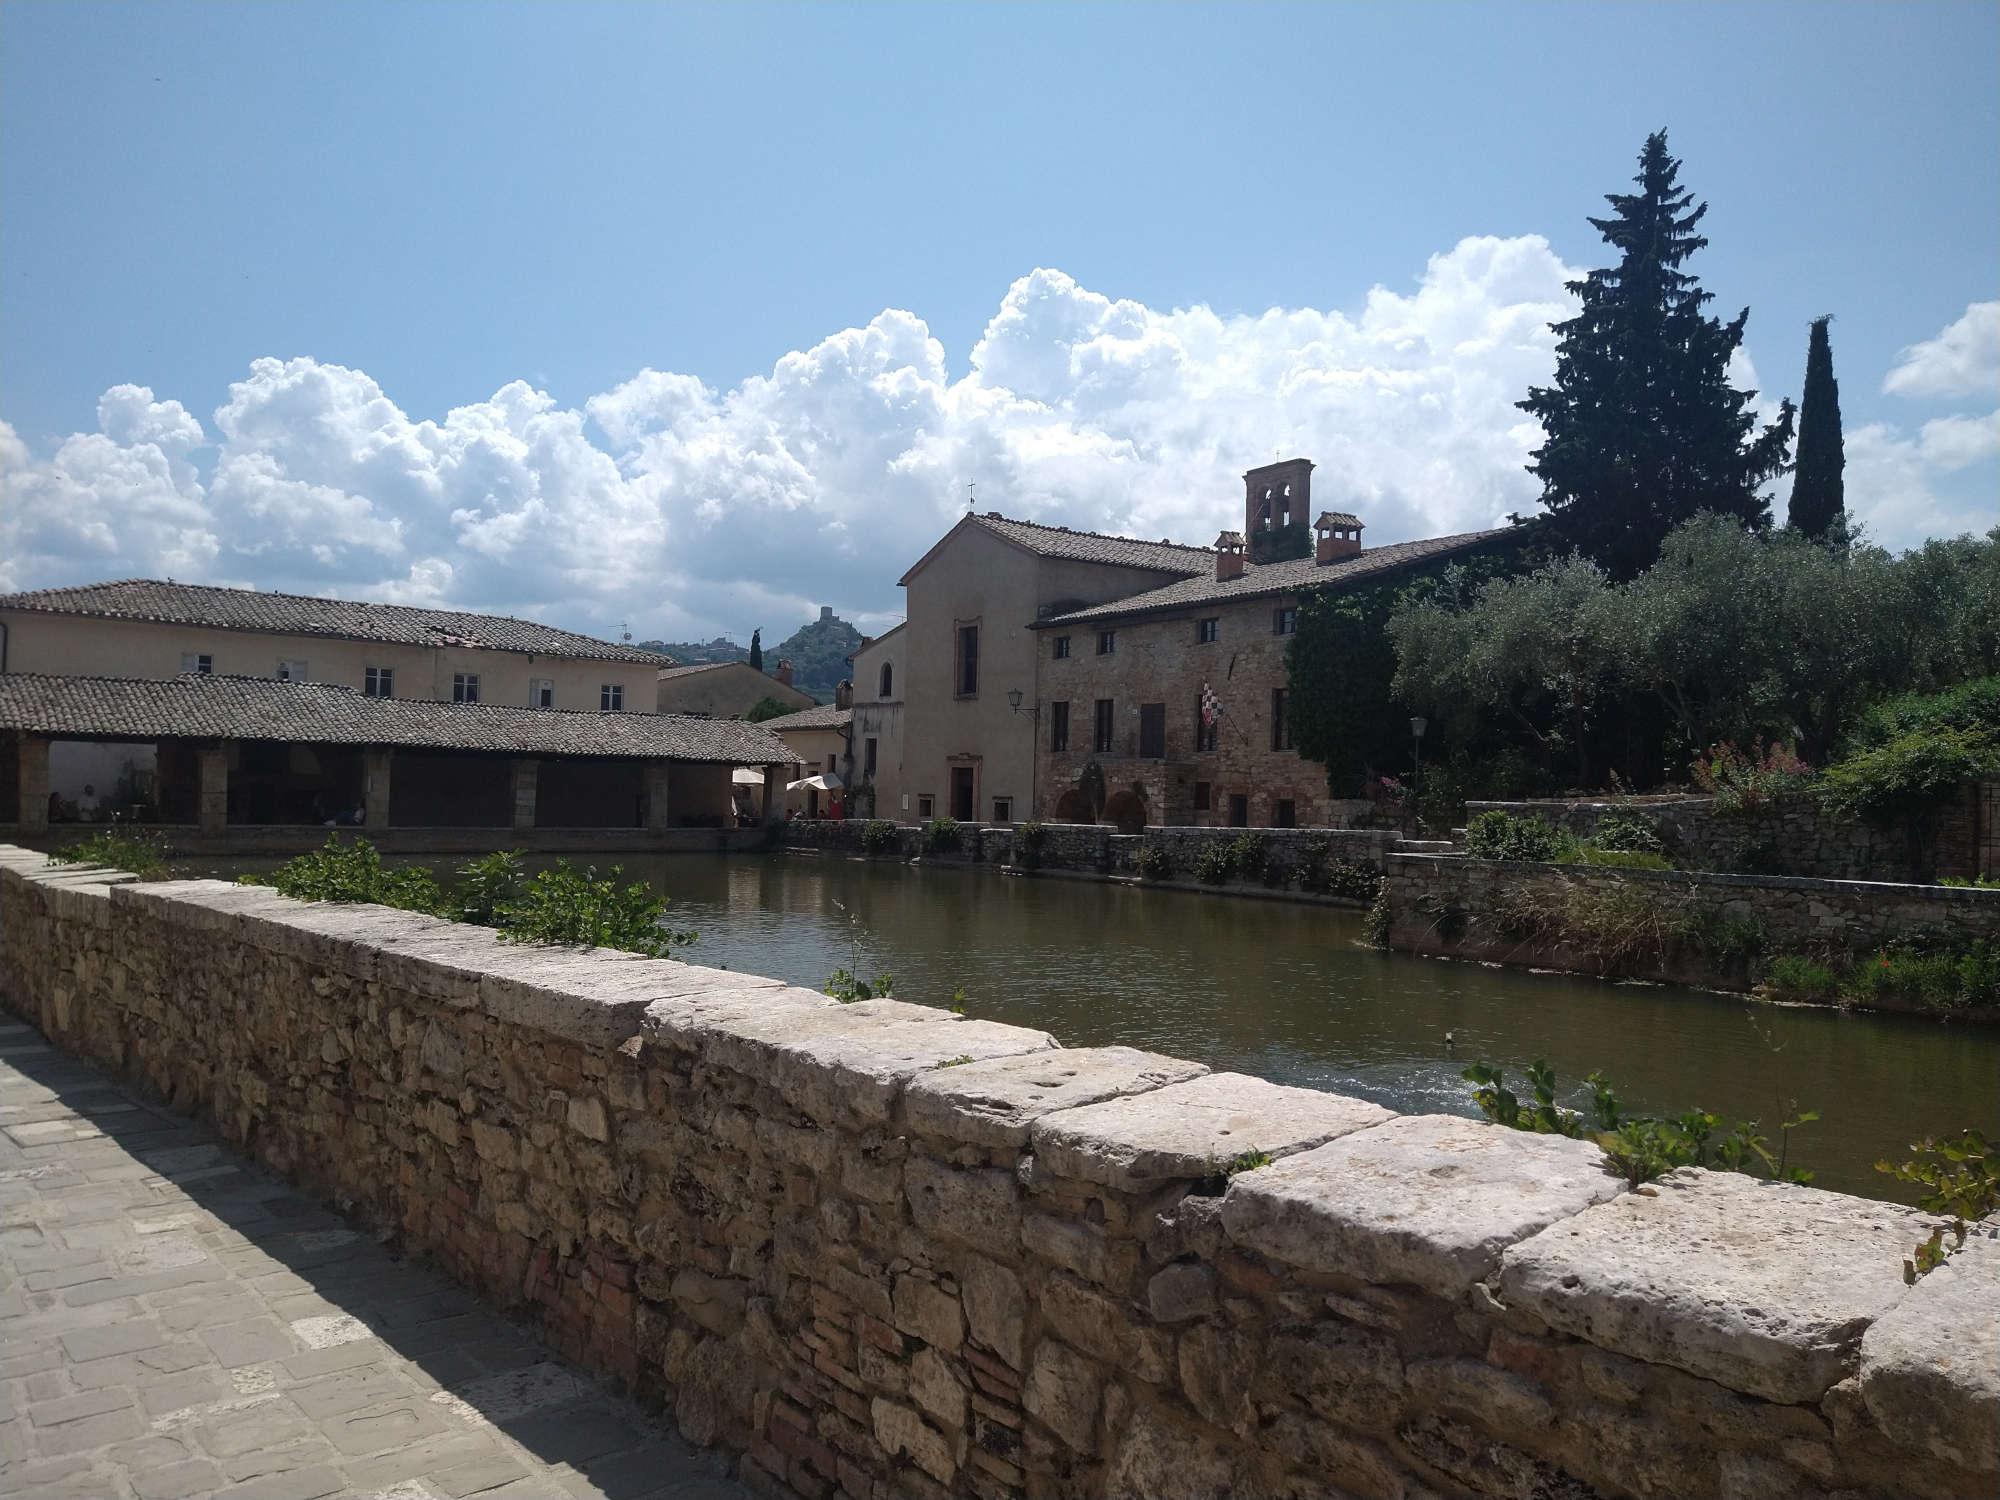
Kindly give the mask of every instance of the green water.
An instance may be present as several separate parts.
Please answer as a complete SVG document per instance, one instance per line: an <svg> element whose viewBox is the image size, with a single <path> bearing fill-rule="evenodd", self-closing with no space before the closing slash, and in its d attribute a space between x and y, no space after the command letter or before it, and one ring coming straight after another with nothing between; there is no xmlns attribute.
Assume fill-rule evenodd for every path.
<svg viewBox="0 0 2000 1500"><path fill-rule="evenodd" d="M969 1014L1049 1030L1068 1046L1126 1043L1294 1084L1359 1095L1403 1111L1472 1113L1461 1069L1483 1058L1515 1074L1537 1055L1548 1058L1566 1087L1601 1069L1630 1108L1656 1113L1698 1108L1774 1123L1796 1103L1823 1116L1793 1136L1794 1159L1816 1171L1817 1185L1879 1197L1908 1196L1871 1167L1923 1135L1974 1126L2000 1138L2000 1033L1926 1020L1776 1006L1686 989L1620 984L1378 953L1359 946L1360 914L1344 910L972 870L779 855L626 857L625 868L671 897L671 924L700 931L687 959L818 987L840 965L891 972L898 998L946 1006L962 985Z"/></svg>

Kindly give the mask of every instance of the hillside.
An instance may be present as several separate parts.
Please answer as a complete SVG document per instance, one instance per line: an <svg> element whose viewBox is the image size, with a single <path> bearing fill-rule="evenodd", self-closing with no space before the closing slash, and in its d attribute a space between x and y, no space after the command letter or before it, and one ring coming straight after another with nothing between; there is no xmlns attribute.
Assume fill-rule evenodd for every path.
<svg viewBox="0 0 2000 1500"><path fill-rule="evenodd" d="M822 607L820 618L800 628L778 646L765 645L765 663L767 672L780 659L789 659L794 665L794 685L827 703L831 701L837 684L848 677L850 668L846 658L859 649L864 637L854 626L832 614L831 607Z"/></svg>
<svg viewBox="0 0 2000 1500"><path fill-rule="evenodd" d="M747 660L748 648L719 636L708 643L672 643L655 640L637 642L639 649L659 652L673 658L677 664L688 665Z"/></svg>

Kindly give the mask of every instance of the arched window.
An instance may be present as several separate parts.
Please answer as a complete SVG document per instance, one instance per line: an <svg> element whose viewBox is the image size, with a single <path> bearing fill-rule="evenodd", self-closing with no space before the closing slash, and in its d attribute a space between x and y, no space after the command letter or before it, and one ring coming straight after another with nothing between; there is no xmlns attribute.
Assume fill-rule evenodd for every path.
<svg viewBox="0 0 2000 1500"><path fill-rule="evenodd" d="M891 663L885 661L880 669L878 698L882 700L888 700L892 698L893 680L893 667Z"/></svg>

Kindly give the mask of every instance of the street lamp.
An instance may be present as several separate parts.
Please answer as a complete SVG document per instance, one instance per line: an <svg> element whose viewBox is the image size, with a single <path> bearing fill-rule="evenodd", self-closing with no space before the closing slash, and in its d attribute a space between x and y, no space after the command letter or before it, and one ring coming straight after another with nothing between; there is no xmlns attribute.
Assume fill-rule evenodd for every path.
<svg viewBox="0 0 2000 1500"><path fill-rule="evenodd" d="M1023 691L1017 688L1007 692L1007 700L1012 711L1017 714L1020 712L1024 696Z"/></svg>

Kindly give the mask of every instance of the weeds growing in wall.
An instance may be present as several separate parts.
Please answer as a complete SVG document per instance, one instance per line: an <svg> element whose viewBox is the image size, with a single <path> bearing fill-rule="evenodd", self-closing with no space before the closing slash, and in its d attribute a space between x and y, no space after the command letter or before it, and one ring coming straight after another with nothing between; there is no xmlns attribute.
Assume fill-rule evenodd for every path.
<svg viewBox="0 0 2000 1500"><path fill-rule="evenodd" d="M518 852L503 850L460 866L457 885L448 893L424 866L385 867L376 848L364 838L345 845L336 833L320 850L293 858L265 876L239 876L240 884L269 886L285 896L304 901L377 904L497 929L503 940L536 944L605 947L666 958L697 940L696 932L666 928L662 919L668 902L642 882L621 884L622 867L614 865L604 878L592 866L579 871L564 859L530 877Z"/></svg>
<svg viewBox="0 0 2000 1500"><path fill-rule="evenodd" d="M148 840L107 832L100 832L50 853L47 861L54 865L83 864L117 869L148 878L164 876L167 865L165 849Z"/></svg>
<svg viewBox="0 0 2000 1500"><path fill-rule="evenodd" d="M897 825L890 820L872 819L861 828L860 842L863 852L871 856L893 851L897 842Z"/></svg>

